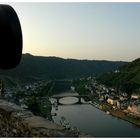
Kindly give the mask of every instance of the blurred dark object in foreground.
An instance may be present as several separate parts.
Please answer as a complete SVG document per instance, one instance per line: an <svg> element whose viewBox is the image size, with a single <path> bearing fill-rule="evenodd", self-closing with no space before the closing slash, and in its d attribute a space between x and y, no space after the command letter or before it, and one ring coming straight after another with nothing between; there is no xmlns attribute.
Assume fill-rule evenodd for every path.
<svg viewBox="0 0 140 140"><path fill-rule="evenodd" d="M12 7L8 5L0 5L0 69L10 69L15 67L19 64L22 54L22 33L20 23L18 17L16 13Z"/></svg>

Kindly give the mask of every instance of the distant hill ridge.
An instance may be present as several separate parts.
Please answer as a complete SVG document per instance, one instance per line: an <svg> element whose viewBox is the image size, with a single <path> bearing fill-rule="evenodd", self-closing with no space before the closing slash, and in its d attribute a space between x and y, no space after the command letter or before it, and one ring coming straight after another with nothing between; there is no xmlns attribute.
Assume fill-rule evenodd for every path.
<svg viewBox="0 0 140 140"><path fill-rule="evenodd" d="M104 74L98 77L98 81L107 85L117 87L127 92L128 93L133 94L131 93L136 93L140 94L140 58L137 59L120 67L119 72L113 72Z"/></svg>
<svg viewBox="0 0 140 140"><path fill-rule="evenodd" d="M57 57L50 57L34 56L30 54L23 54L21 62L15 69L8 70L4 71L0 70L0 78L3 79L7 79L5 80L10 82L9 83L14 84L15 82L12 81L16 81L16 83L19 83L29 82L33 80L44 79L44 80L53 79L71 79L86 76L95 75L114 70L123 65L127 63L127 62L114 61L96 60L83 60L69 59L65 59Z"/></svg>

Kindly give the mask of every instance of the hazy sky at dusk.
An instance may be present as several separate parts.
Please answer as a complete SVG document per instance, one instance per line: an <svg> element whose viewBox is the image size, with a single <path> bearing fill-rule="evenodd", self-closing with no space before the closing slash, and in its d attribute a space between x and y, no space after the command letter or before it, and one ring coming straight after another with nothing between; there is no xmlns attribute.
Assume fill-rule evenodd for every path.
<svg viewBox="0 0 140 140"><path fill-rule="evenodd" d="M22 26L24 44L24 48L23 53L30 53L34 55L52 56L56 56L66 58L89 59L96 59L100 60L104 59L109 60L125 60L130 61L139 57L140 57L140 3L11 3L11 4L17 12Z"/></svg>

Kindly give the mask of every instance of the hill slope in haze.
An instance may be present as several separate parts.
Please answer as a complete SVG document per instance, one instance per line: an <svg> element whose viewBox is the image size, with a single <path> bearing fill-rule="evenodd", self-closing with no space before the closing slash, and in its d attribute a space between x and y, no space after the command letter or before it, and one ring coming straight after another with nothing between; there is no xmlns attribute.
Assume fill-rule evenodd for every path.
<svg viewBox="0 0 140 140"><path fill-rule="evenodd" d="M140 93L140 58L137 59L129 63L124 65L121 67L120 68L118 72L114 72L108 73L102 75L97 78L100 82L109 86L111 86L119 88L122 90L123 90L128 93L132 94L133 92L136 93Z"/></svg>
<svg viewBox="0 0 140 140"><path fill-rule="evenodd" d="M126 63L127 62L118 62L106 61L86 60L85 60L65 59L56 57L45 57L35 56L28 54L23 54L21 62L15 69L9 70L4 71L0 70L0 78L2 79L6 79L6 81L8 81L12 84L14 84L13 80L14 81L16 81L18 83L31 82L29 81L41 79L47 80L50 79L68 79L77 78L85 76L95 75L110 71L117 69L120 66Z"/></svg>

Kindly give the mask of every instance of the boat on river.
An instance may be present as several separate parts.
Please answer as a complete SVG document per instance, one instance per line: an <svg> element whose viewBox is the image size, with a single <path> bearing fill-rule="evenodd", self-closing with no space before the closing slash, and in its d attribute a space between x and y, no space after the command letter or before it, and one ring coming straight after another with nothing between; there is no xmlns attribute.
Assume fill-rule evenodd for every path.
<svg viewBox="0 0 140 140"><path fill-rule="evenodd" d="M70 124L66 119L64 116L62 116L60 122L62 125L63 126L67 129L71 129L71 125Z"/></svg>
<svg viewBox="0 0 140 140"><path fill-rule="evenodd" d="M109 111L105 111L107 112L105 113L109 115L111 113Z"/></svg>

